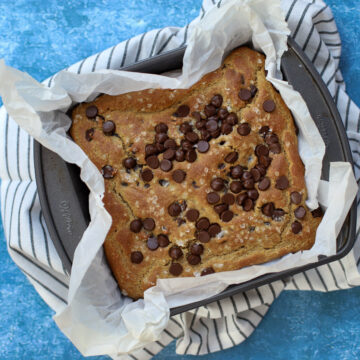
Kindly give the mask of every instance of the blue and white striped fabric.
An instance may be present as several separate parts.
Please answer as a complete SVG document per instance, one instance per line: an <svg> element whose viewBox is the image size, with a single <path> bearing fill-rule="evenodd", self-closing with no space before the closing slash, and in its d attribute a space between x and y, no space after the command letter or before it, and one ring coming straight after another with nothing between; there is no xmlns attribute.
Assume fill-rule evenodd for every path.
<svg viewBox="0 0 360 360"><path fill-rule="evenodd" d="M0 111L0 145L1 211L8 248L10 255L49 306L57 312L66 305L68 289L69 278L51 241L39 203L34 174L32 139L10 118L3 107ZM118 359L149 359L173 340L177 339L177 352L181 354L203 354L217 351L237 345L250 336L265 315L271 304L283 290L306 290L329 291L348 288L360 285L359 265L360 261L360 242L358 238L353 251L343 259L297 275L282 281L278 281L179 315L172 317L160 340L130 354L119 356ZM360 110L345 93L345 85L339 67L341 51L341 41L331 11L322 0L283 0L282 5L293 37L314 64L330 91L342 117L349 138L355 164L356 177L359 184L360 168ZM91 72L100 69L118 69L122 67L184 45L187 40L188 26L181 28L170 27L151 31L126 41L69 67L67 71L79 73ZM221 7L221 0L205 0L200 11L199 19L213 6ZM50 86L52 77L45 82ZM360 201L359 196L357 202L358 208ZM357 223L357 238L359 233Z"/></svg>

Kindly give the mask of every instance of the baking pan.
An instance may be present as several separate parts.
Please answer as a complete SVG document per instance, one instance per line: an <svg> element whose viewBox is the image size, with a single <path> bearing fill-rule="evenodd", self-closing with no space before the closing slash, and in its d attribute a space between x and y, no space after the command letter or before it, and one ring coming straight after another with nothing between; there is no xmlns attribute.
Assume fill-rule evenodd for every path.
<svg viewBox="0 0 360 360"><path fill-rule="evenodd" d="M40 202L49 233L66 270L70 273L74 252L90 220L88 208L88 190L86 186L80 179L78 166L67 163L56 154L50 151L35 141L34 146L34 158L36 179ZM283 55L281 66L284 77L303 97L326 145L326 151L323 162L322 179L328 180L329 174L329 162L343 161L352 163L352 156L346 134L340 116L329 92L313 65L295 42L289 37L288 42L288 51ZM355 240L356 206L354 201L337 239L337 253L332 257L320 256L317 262L277 273L267 274L240 284L232 285L216 296L200 301L171 309L171 316L194 308L289 276L341 258L351 250ZM160 73L181 68L185 47L183 47L146 60L141 61L133 65L122 68L122 70L152 73Z"/></svg>

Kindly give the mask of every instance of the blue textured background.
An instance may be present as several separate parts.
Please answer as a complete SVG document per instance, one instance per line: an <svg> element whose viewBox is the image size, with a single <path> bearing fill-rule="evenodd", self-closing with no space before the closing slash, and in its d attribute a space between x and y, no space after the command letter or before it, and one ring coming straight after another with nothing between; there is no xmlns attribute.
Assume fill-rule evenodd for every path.
<svg viewBox="0 0 360 360"><path fill-rule="evenodd" d="M46 0L42 1L28 0L0 1L0 58L4 58L8 64L27 72L40 81L71 64L128 38L148 30L165 26L183 26L197 15L201 4L201 0L183 0L179 2L168 0L131 0L127 1L89 0L76 1ZM312 292L283 292L251 338L237 347L218 353L203 356L203 359L221 360L240 359L360 359L360 287L350 290L323 294ZM0 359L83 359L81 355L63 335L52 321L52 311L48 308L22 274L12 262L7 252L2 226L0 221ZM347 84L348 92L356 103L360 105L360 61L360 7L359 0L329 0L343 41L343 52L340 66ZM158 360L169 359L192 359L195 357L175 355L175 344L173 343L154 358ZM97 357L91 359L109 359L106 357Z"/></svg>

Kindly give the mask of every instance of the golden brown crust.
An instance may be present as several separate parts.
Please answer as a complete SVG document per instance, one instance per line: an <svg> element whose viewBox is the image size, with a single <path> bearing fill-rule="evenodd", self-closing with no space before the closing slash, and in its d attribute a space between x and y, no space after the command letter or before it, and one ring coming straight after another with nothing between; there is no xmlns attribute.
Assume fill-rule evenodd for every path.
<svg viewBox="0 0 360 360"><path fill-rule="evenodd" d="M297 139L291 114L278 93L265 78L264 56L245 47L234 50L226 59L222 67L207 75L189 89L183 90L152 89L115 96L103 95L90 104L81 104L72 111L73 124L70 131L72 137L100 170L106 165L110 165L117 171L113 179L105 179L105 190L104 203L113 220L104 247L109 264L122 290L133 298L142 297L145 290L155 284L157 279L173 277L168 271L172 262L181 263L183 270L180 276L198 276L204 268L212 267L216 271L234 270L249 265L263 263L290 253L310 248L313 244L317 226L322 218L314 218L305 206L306 192L304 177L304 167L297 151ZM223 105L238 115L239 123L247 122L251 128L250 135L242 136L236 131L239 125L235 125L231 133L210 140L210 150L205 153L197 153L197 159L194 163L173 161L173 170L166 173L159 168L153 169L154 179L147 184L140 177L141 167L126 171L123 165L124 158L135 157L138 165L146 165L144 147L154 142L155 126L161 122L168 125L168 136L176 140L178 146L184 137L178 126L185 121L195 123L192 111L202 111L215 94L222 94ZM231 182L229 175L230 167L239 164L252 169L258 161L253 152L257 144L265 144L264 139L259 133L261 126L269 126L279 139L281 150L280 154L270 153L272 160L266 174L271 180L270 189L260 192L254 209L248 212L235 203L229 207L235 215L230 222L223 222L206 199L207 195L211 191L210 182L214 177L221 177ZM195 237L195 223L187 221L181 224L168 214L168 206L175 201L186 201L188 209L198 209L200 215L221 226L222 234L203 244L204 250L199 264L191 266L187 260L190 246L199 242ZM105 136L102 130L103 118L88 119L84 113L89 105L95 105L105 120L112 120L116 125L116 136ZM156 226L153 231L132 232L128 224L136 218L154 218ZM152 251L147 246L147 240L150 234L158 235L166 232L171 244ZM263 214L262 205L274 202L276 209L281 208L286 214L275 220ZM249 89L251 85L256 86L258 92L248 101L242 101L238 95L240 88ZM177 244L185 254L175 262L169 255L169 248ZM186 172L186 179L180 184L173 181L172 172L180 168ZM284 175L289 179L289 187L283 191L275 187L276 179ZM173 113L183 104L190 106L190 114L185 117L174 117ZM235 164L224 163L224 157L235 149L240 156ZM129 257L133 251L141 251L144 258L140 264L132 263ZM272 113L263 110L263 101L273 99L277 107ZM300 192L302 196L301 204L294 205L289 199L292 191ZM294 210L300 205L306 208L305 218L301 220L295 219ZM302 231L295 235L290 225L296 220L302 224ZM85 133L90 128L94 129L92 141L86 140ZM159 184L160 179L169 181L167 187ZM226 164L222 170L218 164ZM184 210L179 217L185 218Z"/></svg>

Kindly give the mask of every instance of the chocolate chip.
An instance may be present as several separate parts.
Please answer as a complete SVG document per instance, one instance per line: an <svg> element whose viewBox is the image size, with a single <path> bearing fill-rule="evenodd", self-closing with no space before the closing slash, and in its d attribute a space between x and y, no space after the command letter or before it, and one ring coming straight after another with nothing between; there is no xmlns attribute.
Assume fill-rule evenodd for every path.
<svg viewBox="0 0 360 360"><path fill-rule="evenodd" d="M208 151L210 146L208 142L204 140L200 140L197 145L197 148L200 153L206 153Z"/></svg>
<svg viewBox="0 0 360 360"><path fill-rule="evenodd" d="M270 130L269 126L262 126L259 131L259 134L263 136L265 136L267 132L271 131Z"/></svg>
<svg viewBox="0 0 360 360"><path fill-rule="evenodd" d="M182 140L181 142L181 146L184 151L188 151L193 149L193 145L190 141L186 140Z"/></svg>
<svg viewBox="0 0 360 360"><path fill-rule="evenodd" d="M157 152L157 153L161 153L165 151L165 148L163 144L157 143L155 145Z"/></svg>
<svg viewBox="0 0 360 360"><path fill-rule="evenodd" d="M274 111L276 106L275 107L275 102L272 100L266 100L265 102L264 100L263 107L264 111L265 111L270 113Z"/></svg>
<svg viewBox="0 0 360 360"><path fill-rule="evenodd" d="M167 133L168 129L168 126L164 123L162 122L158 124L155 127L156 134L157 133Z"/></svg>
<svg viewBox="0 0 360 360"><path fill-rule="evenodd" d="M262 213L267 216L270 217L273 215L275 207L274 208L274 203L270 202L271 203L264 204L262 207Z"/></svg>
<svg viewBox="0 0 360 360"><path fill-rule="evenodd" d="M208 230L208 232L210 236L210 237L214 237L221 232L221 228L219 224L215 223L214 223L212 224L211 224Z"/></svg>
<svg viewBox="0 0 360 360"><path fill-rule="evenodd" d="M243 74L241 74L240 77L240 82L241 84L245 84L245 79Z"/></svg>
<svg viewBox="0 0 360 360"><path fill-rule="evenodd" d="M248 190L247 193L248 197L253 200L257 200L259 196L259 194L257 190L255 189L250 189L252 190Z"/></svg>
<svg viewBox="0 0 360 360"><path fill-rule="evenodd" d="M123 160L123 166L128 169L131 169L135 167L137 163L135 159L130 157L129 157Z"/></svg>
<svg viewBox="0 0 360 360"><path fill-rule="evenodd" d="M185 157L187 161L191 163L195 162L197 158L197 154L195 150L193 149L188 151L187 150Z"/></svg>
<svg viewBox="0 0 360 360"><path fill-rule="evenodd" d="M254 97L258 89L256 88L257 87L251 84L250 87L251 96Z"/></svg>
<svg viewBox="0 0 360 360"><path fill-rule="evenodd" d="M322 217L323 213L321 207L318 207L318 208L312 211L311 212L311 213L314 218L321 217Z"/></svg>
<svg viewBox="0 0 360 360"><path fill-rule="evenodd" d="M163 158L167 160L173 160L175 157L175 150L170 148L166 150L163 155Z"/></svg>
<svg viewBox="0 0 360 360"><path fill-rule="evenodd" d="M224 222L228 222L232 220L233 216L234 215L232 211L228 210L224 211L221 215L221 220Z"/></svg>
<svg viewBox="0 0 360 360"><path fill-rule="evenodd" d="M248 197L246 192L240 194L236 197L236 201L238 205L242 205L247 198Z"/></svg>
<svg viewBox="0 0 360 360"><path fill-rule="evenodd" d="M274 144L270 144L269 147L270 152L277 154L279 154L281 151L281 145L278 143L272 143Z"/></svg>
<svg viewBox="0 0 360 360"><path fill-rule="evenodd" d="M179 128L182 133L185 134L192 131L192 126L188 123L190 122L183 122L180 126Z"/></svg>
<svg viewBox="0 0 360 360"><path fill-rule="evenodd" d="M207 121L206 126L206 128L210 133L216 131L218 129L218 125L217 121L213 120L209 120L211 121Z"/></svg>
<svg viewBox="0 0 360 360"><path fill-rule="evenodd" d="M228 210L229 207L228 204L221 204L214 206L214 209L216 213L220 215L223 212L227 210Z"/></svg>
<svg viewBox="0 0 360 360"><path fill-rule="evenodd" d="M252 168L250 171L250 172L252 175L255 182L258 182L260 180L261 176L261 174L259 170L255 168Z"/></svg>
<svg viewBox="0 0 360 360"><path fill-rule="evenodd" d="M269 148L268 150L267 146L260 144L262 145L257 145L255 149L255 153L258 157L263 156L268 156L269 152Z"/></svg>
<svg viewBox="0 0 360 360"><path fill-rule="evenodd" d="M207 117L210 117L216 114L216 107L214 105L208 104L210 105L206 105L204 109L204 112Z"/></svg>
<svg viewBox="0 0 360 360"><path fill-rule="evenodd" d="M218 169L221 170L225 168L227 166L223 163L219 163L221 164L218 164Z"/></svg>
<svg viewBox="0 0 360 360"><path fill-rule="evenodd" d="M190 110L189 106L187 105L182 105L180 106L179 106L175 113L174 112L173 116L178 117L185 117L189 114Z"/></svg>
<svg viewBox="0 0 360 360"><path fill-rule="evenodd" d="M173 139L167 139L164 143L165 150L166 149L172 149L176 150L177 146L176 141Z"/></svg>
<svg viewBox="0 0 360 360"><path fill-rule="evenodd" d="M186 132L185 138L192 143L197 143L199 139L199 137L195 132L191 131L187 133Z"/></svg>
<svg viewBox="0 0 360 360"><path fill-rule="evenodd" d="M244 182L246 180L251 179L253 178L251 172L249 171L244 171L241 177L241 178Z"/></svg>
<svg viewBox="0 0 360 360"><path fill-rule="evenodd" d="M181 150L183 149L177 149L175 153L175 157L176 161L181 162L183 162L185 159L185 151Z"/></svg>
<svg viewBox="0 0 360 360"><path fill-rule="evenodd" d="M221 200L222 200L222 202L229 205L233 205L235 203L235 199L234 195L230 194L232 193L228 193L224 195Z"/></svg>
<svg viewBox="0 0 360 360"><path fill-rule="evenodd" d="M300 219L300 220L304 218L306 214L306 211L304 207L302 206L300 206L296 208L294 212L296 218Z"/></svg>
<svg viewBox="0 0 360 360"><path fill-rule="evenodd" d="M182 170L178 169L179 170L175 170L172 174L172 177L175 182L180 183L184 181L186 176L186 172Z"/></svg>
<svg viewBox="0 0 360 360"><path fill-rule="evenodd" d="M213 180L212 178L210 185L212 189L216 191L220 191L224 188L225 184L224 185L224 180L220 178L214 178Z"/></svg>
<svg viewBox="0 0 360 360"><path fill-rule="evenodd" d="M224 161L227 163L233 163L237 161L238 159L238 153L235 151L230 153L225 156Z"/></svg>
<svg viewBox="0 0 360 360"><path fill-rule="evenodd" d="M199 121L198 121L195 123L195 127L199 130L204 129L206 126L206 120L201 120Z"/></svg>
<svg viewBox="0 0 360 360"><path fill-rule="evenodd" d="M285 211L282 209L275 209L272 216L273 219L279 219L283 216L285 215Z"/></svg>
<svg viewBox="0 0 360 360"><path fill-rule="evenodd" d="M195 265L199 264L201 260L200 256L191 254L187 256L187 260L190 265Z"/></svg>
<svg viewBox="0 0 360 360"><path fill-rule="evenodd" d="M157 133L155 136L155 140L157 143L164 144L167 139L168 139L168 135L165 133Z"/></svg>
<svg viewBox="0 0 360 360"><path fill-rule="evenodd" d="M220 94L216 94L216 96L215 94L211 100L211 105L215 106L217 108L221 107L221 106L223 102L223 98Z"/></svg>
<svg viewBox="0 0 360 360"><path fill-rule="evenodd" d="M209 117L208 116L207 121L214 121L218 122L219 120L219 119L218 115L214 115Z"/></svg>
<svg viewBox="0 0 360 360"><path fill-rule="evenodd" d="M242 177L244 170L243 172L243 168L239 165L236 166L231 169L230 175L233 179L237 179L241 178L241 175Z"/></svg>
<svg viewBox="0 0 360 360"><path fill-rule="evenodd" d="M150 182L153 178L153 172L149 169L144 169L141 173L141 178L146 182Z"/></svg>
<svg viewBox="0 0 360 360"><path fill-rule="evenodd" d="M252 97L251 92L250 90L243 88L242 90L241 88L238 94L239 98L244 101L248 101Z"/></svg>
<svg viewBox="0 0 360 360"><path fill-rule="evenodd" d="M116 129L115 123L113 121L109 120L103 123L102 128L105 135L110 136L114 134Z"/></svg>
<svg viewBox="0 0 360 360"><path fill-rule="evenodd" d="M228 115L229 114L227 109L225 108L221 108L220 110L219 108L218 115L221 120L227 119L226 118Z"/></svg>
<svg viewBox="0 0 360 360"><path fill-rule="evenodd" d="M278 136L276 134L269 132L265 135L265 141L268 145L278 143L279 141Z"/></svg>
<svg viewBox="0 0 360 360"><path fill-rule="evenodd" d="M116 172L116 170L110 165L105 165L102 169L101 173L105 179L109 179L113 178Z"/></svg>
<svg viewBox="0 0 360 360"><path fill-rule="evenodd" d="M200 231L199 231L197 235L198 240L203 243L206 243L210 241L210 236L208 232L204 230Z"/></svg>
<svg viewBox="0 0 360 360"><path fill-rule="evenodd" d="M211 192L207 194L207 202L210 204L215 204L220 201L220 196L215 192Z"/></svg>
<svg viewBox="0 0 360 360"><path fill-rule="evenodd" d="M90 119L95 118L98 114L98 108L96 106L92 105L88 107L87 106L86 112L86 116Z"/></svg>
<svg viewBox="0 0 360 360"><path fill-rule="evenodd" d="M192 186L196 189L201 188L195 183L197 182L193 180L192 182Z"/></svg>
<svg viewBox="0 0 360 360"><path fill-rule="evenodd" d="M251 177L251 179L247 179L243 181L243 187L246 189L253 189L254 187L254 181Z"/></svg>
<svg viewBox="0 0 360 360"><path fill-rule="evenodd" d="M199 219L196 223L196 228L199 230L207 230L209 228L210 224L209 219L205 217L203 217Z"/></svg>
<svg viewBox="0 0 360 360"><path fill-rule="evenodd" d="M196 255L201 255L203 253L204 249L203 245L199 244L193 244L190 248L190 250L191 254Z"/></svg>
<svg viewBox="0 0 360 360"><path fill-rule="evenodd" d="M270 166L272 159L270 157L266 156L260 156L259 159L259 163L265 167L266 168Z"/></svg>
<svg viewBox="0 0 360 360"><path fill-rule="evenodd" d="M157 236L157 240L160 247L166 247L170 244L168 236L164 234L160 234Z"/></svg>
<svg viewBox="0 0 360 360"><path fill-rule="evenodd" d="M164 159L163 159L160 164L160 169L165 172L167 172L171 170L172 168L172 162L170 160Z"/></svg>
<svg viewBox="0 0 360 360"><path fill-rule="evenodd" d="M177 276L181 274L183 270L183 268L181 264L177 263L172 263L169 268L169 271L172 275Z"/></svg>
<svg viewBox="0 0 360 360"><path fill-rule="evenodd" d="M238 193L242 190L243 186L242 188L242 183L239 181L232 181L230 185L230 190L234 193Z"/></svg>
<svg viewBox="0 0 360 360"><path fill-rule="evenodd" d="M139 233L141 231L142 227L142 223L140 219L136 219L132 221L131 220L130 226L130 230L135 233Z"/></svg>
<svg viewBox="0 0 360 360"><path fill-rule="evenodd" d="M143 254L139 251L133 251L135 252L131 252L131 254L130 258L132 263L138 264L142 262L143 260Z"/></svg>
<svg viewBox="0 0 360 360"><path fill-rule="evenodd" d="M222 124L220 130L221 128L221 133L225 135L227 135L231 133L233 129L232 125L229 124L225 122L225 123Z"/></svg>
<svg viewBox="0 0 360 360"><path fill-rule="evenodd" d="M289 187L289 182L286 176L283 175L278 178L277 178L276 182L275 187L280 190L284 190Z"/></svg>
<svg viewBox="0 0 360 360"><path fill-rule="evenodd" d="M155 144L147 144L145 147L145 155L148 156L153 155L158 153L158 152L157 148Z"/></svg>
<svg viewBox="0 0 360 360"><path fill-rule="evenodd" d="M151 218L145 218L143 221L143 226L145 230L152 231L155 227L155 221Z"/></svg>
<svg viewBox="0 0 360 360"><path fill-rule="evenodd" d="M170 216L174 217L178 216L181 212L181 208L179 204L175 202L171 204L170 204L168 208L168 212Z"/></svg>
<svg viewBox="0 0 360 360"><path fill-rule="evenodd" d="M147 247L152 251L156 250L159 246L157 238L153 236L152 236L148 238L147 243Z"/></svg>
<svg viewBox="0 0 360 360"><path fill-rule="evenodd" d="M204 129L202 129L201 131L200 129L201 138L202 140L209 141L211 138L212 137L209 131Z"/></svg>
<svg viewBox="0 0 360 360"><path fill-rule="evenodd" d="M291 202L295 204L300 204L302 200L302 195L298 192L295 191L290 194L290 196Z"/></svg>
<svg viewBox="0 0 360 360"><path fill-rule="evenodd" d="M259 183L258 185L258 189L262 191L264 191L268 189L269 188L271 183L269 178L268 177L264 177Z"/></svg>
<svg viewBox="0 0 360 360"><path fill-rule="evenodd" d="M260 164L256 164L255 167L260 172L261 176L264 176L266 173L266 167Z"/></svg>
<svg viewBox="0 0 360 360"><path fill-rule="evenodd" d="M221 129L218 128L217 130L210 132L211 137L215 139L219 137L221 133Z"/></svg>
<svg viewBox="0 0 360 360"><path fill-rule="evenodd" d="M91 141L93 138L95 130L94 128L89 128L91 129L86 130L85 137L87 141Z"/></svg>
<svg viewBox="0 0 360 360"><path fill-rule="evenodd" d="M292 232L295 234L299 234L297 233L301 232L302 228L302 224L300 222L296 221L294 221L291 225Z"/></svg>
<svg viewBox="0 0 360 360"><path fill-rule="evenodd" d="M200 121L202 120L200 112L195 111L195 113L194 111L191 115L196 119L194 120Z"/></svg>
<svg viewBox="0 0 360 360"><path fill-rule="evenodd" d="M253 209L254 207L254 201L251 199L250 198L246 198L243 202L242 207L243 205L243 210L248 212L249 211Z"/></svg>
<svg viewBox="0 0 360 360"><path fill-rule="evenodd" d="M214 269L211 267L207 267L209 268L206 268L202 270L200 275L203 276L209 275L210 274L215 273Z"/></svg>
<svg viewBox="0 0 360 360"><path fill-rule="evenodd" d="M156 155L152 155L146 158L146 162L149 167L153 169L155 169L159 167L159 161Z"/></svg>
<svg viewBox="0 0 360 360"><path fill-rule="evenodd" d="M236 125L238 122L238 116L233 112L231 113L226 117L225 122L231 125Z"/></svg>
<svg viewBox="0 0 360 360"><path fill-rule="evenodd" d="M183 253L180 247L179 247L175 245L176 246L172 246L169 250L169 255L171 258L176 260L182 257Z"/></svg>
<svg viewBox="0 0 360 360"><path fill-rule="evenodd" d="M189 210L188 210L186 214L186 218L191 222L196 222L199 217L199 211L195 209L191 209Z"/></svg>
<svg viewBox="0 0 360 360"><path fill-rule="evenodd" d="M247 123L242 123L238 126L237 130L239 134L239 135L243 136L247 136L250 133L251 129L250 125Z"/></svg>

